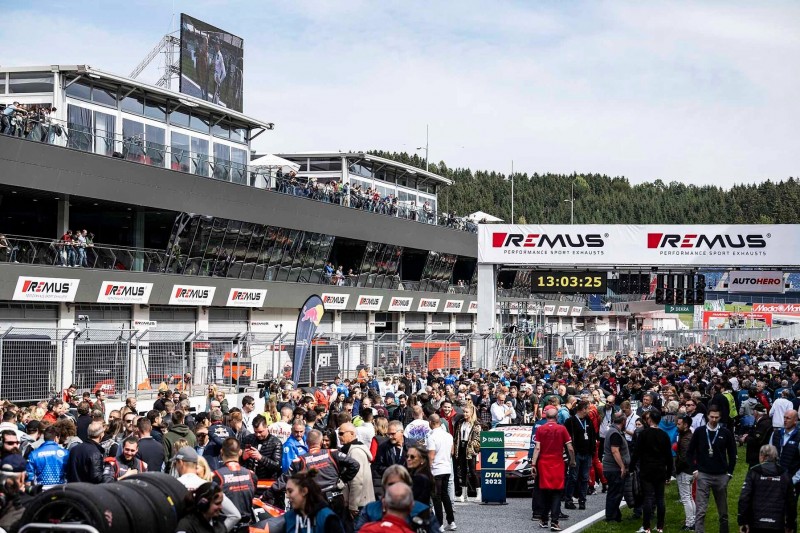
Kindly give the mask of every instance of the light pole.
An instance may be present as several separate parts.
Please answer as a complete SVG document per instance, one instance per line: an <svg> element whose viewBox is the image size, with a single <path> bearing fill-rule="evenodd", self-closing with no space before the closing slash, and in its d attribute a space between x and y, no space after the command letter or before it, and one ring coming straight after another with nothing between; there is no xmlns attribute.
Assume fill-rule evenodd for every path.
<svg viewBox="0 0 800 533"><path fill-rule="evenodd" d="M512 224L516 223L514 216L514 165L512 159L511 164L511 177L510 175L511 181L511 222Z"/></svg>
<svg viewBox="0 0 800 533"><path fill-rule="evenodd" d="M426 123L426 145L423 147L417 147L416 149L417 151L422 150L424 150L426 155L425 157L426 171L428 171L429 167L429 127Z"/></svg>
<svg viewBox="0 0 800 533"><path fill-rule="evenodd" d="M570 199L565 199L564 202L567 202L571 204L570 213L570 225L574 224L574 185L575 181L574 179L571 185L571 195Z"/></svg>

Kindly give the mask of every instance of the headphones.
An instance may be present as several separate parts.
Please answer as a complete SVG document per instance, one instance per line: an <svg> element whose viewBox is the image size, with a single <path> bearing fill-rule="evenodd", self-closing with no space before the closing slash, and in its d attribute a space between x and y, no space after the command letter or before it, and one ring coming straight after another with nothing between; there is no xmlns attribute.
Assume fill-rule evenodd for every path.
<svg viewBox="0 0 800 533"><path fill-rule="evenodd" d="M195 497L195 507L199 512L204 513L209 510L213 497L219 486L215 483L207 482L196 489L194 497Z"/></svg>

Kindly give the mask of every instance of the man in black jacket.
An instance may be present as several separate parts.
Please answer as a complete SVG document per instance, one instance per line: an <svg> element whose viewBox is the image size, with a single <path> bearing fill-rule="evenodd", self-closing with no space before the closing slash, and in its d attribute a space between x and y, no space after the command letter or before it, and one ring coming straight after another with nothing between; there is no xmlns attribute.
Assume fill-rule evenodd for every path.
<svg viewBox="0 0 800 533"><path fill-rule="evenodd" d="M673 472L672 451L668 434L658 427L661 420L660 410L652 409L647 416L648 426L639 434L631 467L638 465L644 499L643 506L643 529L649 532L653 505L655 504L657 510L656 529L660 531L664 529L665 515L666 511L664 495L665 487L669 482Z"/></svg>
<svg viewBox="0 0 800 533"><path fill-rule="evenodd" d="M281 464L282 444L280 438L270 434L264 415L257 415L252 421L254 432L244 437L243 442L243 465L255 473L259 480L277 479L281 473Z"/></svg>
<svg viewBox="0 0 800 533"><path fill-rule="evenodd" d="M753 408L755 415L755 425L748 434L745 440L746 444L746 462L750 468L759 464L759 453L762 446L769 443L773 432L771 417L767 416L765 407L759 401Z"/></svg>
<svg viewBox="0 0 800 533"><path fill-rule="evenodd" d="M378 479L382 479L383 474L388 467L395 464L404 465L406 460L406 446L404 441L403 426L400 421L393 420L388 426L388 431L387 436L390 438L378 446L374 460L371 466L374 478Z"/></svg>
<svg viewBox="0 0 800 533"><path fill-rule="evenodd" d="M89 403L85 401L81 401L78 405L77 410L78 416L76 420L76 424L77 436L84 442L88 442L88 437L87 430L92 421L92 417L90 414L90 408Z"/></svg>
<svg viewBox="0 0 800 533"><path fill-rule="evenodd" d="M586 499L588 488L589 470L591 466L593 454L597 440L597 436L592 423L588 416L589 402L581 399L577 404L576 414L568 419L564 424L571 437L576 459L576 466L569 468L565 494L565 509L576 509L573 500L574 493L578 494L579 509L584 510L586 506Z"/></svg>
<svg viewBox="0 0 800 533"><path fill-rule="evenodd" d="M65 473L67 482L85 482L97 484L103 483L104 457L104 450L100 445L100 441L104 433L104 428L102 422L94 422L89 425L87 433L89 438L89 442L79 444L72 449L68 460Z"/></svg>
<svg viewBox="0 0 800 533"><path fill-rule="evenodd" d="M771 445L766 445L761 448L759 455L760 464L751 468L748 472L740 494L738 505L738 523L742 531L746 533L754 533L778 531L796 531L796 507L791 479L785 469L777 464L778 453L776 448Z"/></svg>
<svg viewBox="0 0 800 533"><path fill-rule="evenodd" d="M790 410L784 414L784 428L779 430L774 430L772 436L770 443L776 448L778 454L780 466L788 473L797 491L800 480L798 473L800 470L800 429L797 425L798 419L798 411ZM797 494L795 494L795 507L797 500Z"/></svg>

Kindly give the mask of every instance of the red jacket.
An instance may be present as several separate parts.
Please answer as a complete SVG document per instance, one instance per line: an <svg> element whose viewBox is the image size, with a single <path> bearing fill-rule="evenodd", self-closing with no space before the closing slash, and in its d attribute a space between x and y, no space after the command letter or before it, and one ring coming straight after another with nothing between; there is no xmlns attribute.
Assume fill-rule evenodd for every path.
<svg viewBox="0 0 800 533"><path fill-rule="evenodd" d="M360 530L360 532L367 533L414 533L409 527L406 521L401 518L391 515L385 515L380 521L370 522L364 525Z"/></svg>

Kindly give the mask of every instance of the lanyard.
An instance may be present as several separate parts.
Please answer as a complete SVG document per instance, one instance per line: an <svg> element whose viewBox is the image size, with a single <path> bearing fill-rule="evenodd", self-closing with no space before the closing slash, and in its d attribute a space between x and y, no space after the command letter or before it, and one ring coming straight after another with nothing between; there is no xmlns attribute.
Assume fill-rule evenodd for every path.
<svg viewBox="0 0 800 533"><path fill-rule="evenodd" d="M579 417L575 416L576 419L585 433L587 433L587 421L583 420L583 422Z"/></svg>
<svg viewBox="0 0 800 533"><path fill-rule="evenodd" d="M714 432L715 434L713 440L709 437L709 432L710 434L711 430L710 431L706 425L706 435L709 447L710 451L711 450L718 437L720 432L720 428L718 426L717 428Z"/></svg>

